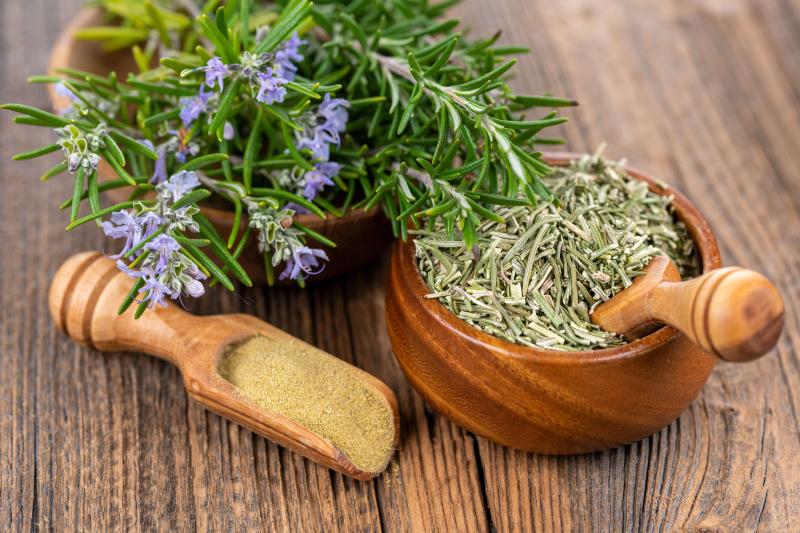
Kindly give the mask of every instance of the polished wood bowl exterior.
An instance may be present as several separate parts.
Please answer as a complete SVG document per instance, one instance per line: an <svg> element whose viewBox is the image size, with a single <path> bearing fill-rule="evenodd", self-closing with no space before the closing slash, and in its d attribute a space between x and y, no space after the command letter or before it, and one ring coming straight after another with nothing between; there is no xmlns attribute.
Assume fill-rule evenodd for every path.
<svg viewBox="0 0 800 533"><path fill-rule="evenodd" d="M323 271L316 275L309 277L308 281L314 283L349 273L376 259L388 249L393 239L390 223L378 206L368 211L352 210L339 217L329 216L324 220L314 215L297 215L296 221L338 243L336 248L330 248L309 238L310 246L324 249L329 258ZM80 10L61 33L51 53L48 70L55 75L58 68L72 68L105 75L115 70L121 80L126 79L129 73L137 70L129 50L111 53L103 51L100 43L77 40L73 36L78 29L104 24L102 13L95 8L85 8ZM240 262L255 283L266 283L263 258L258 251L255 237L243 253ZM202 211L215 225L221 234L226 235L230 232L233 224L233 215L231 211L203 205ZM53 85L48 85L50 102L55 110L62 110L70 105L69 99L57 93ZM127 200L127 194L121 189L108 191L104 194L114 202ZM100 164L100 180L115 177L110 167ZM291 280L277 283L290 285L295 283ZM283 267L278 267L277 276Z"/></svg>
<svg viewBox="0 0 800 533"><path fill-rule="evenodd" d="M413 241L395 243L386 290L386 319L394 354L414 387L436 410L476 434L511 447L544 454L570 454L591 452L629 443L651 435L677 418L694 400L714 368L716 358L697 347L675 329L666 326L641 339L619 347L570 353L524 347L495 338L461 321L436 300L423 298L429 291L417 268ZM687 226L700 251L704 272L721 266L718 246L706 220L685 197L673 189L663 190L652 177L629 167L631 175L646 182L655 193L673 195L677 215ZM564 165L577 156L569 154L551 154L546 157L551 165Z"/></svg>

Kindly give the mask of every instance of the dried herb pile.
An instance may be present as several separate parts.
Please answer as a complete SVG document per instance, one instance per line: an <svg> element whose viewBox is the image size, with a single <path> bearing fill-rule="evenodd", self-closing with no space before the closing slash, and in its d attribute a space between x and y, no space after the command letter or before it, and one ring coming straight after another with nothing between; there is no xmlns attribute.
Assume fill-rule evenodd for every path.
<svg viewBox="0 0 800 533"><path fill-rule="evenodd" d="M620 164L606 161L597 155L584 157L569 167L558 168L543 180L561 204L541 203L537 206L509 206L496 208L495 213L504 220L487 220L478 227L476 244L468 249L461 240L454 240L442 226L416 232L416 251L421 272L432 292L426 297L436 298L464 321L490 334L518 344L564 350L600 349L624 343L623 339L592 324L590 314L595 307L631 284L654 256L665 253L676 262L684 279L697 275L700 267L699 257L685 226L674 218L670 199L650 192L646 184L627 175Z"/></svg>

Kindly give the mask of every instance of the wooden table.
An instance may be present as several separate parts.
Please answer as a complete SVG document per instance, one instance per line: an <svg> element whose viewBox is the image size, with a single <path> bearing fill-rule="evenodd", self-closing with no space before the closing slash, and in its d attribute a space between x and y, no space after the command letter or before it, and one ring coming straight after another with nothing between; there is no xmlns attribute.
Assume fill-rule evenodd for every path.
<svg viewBox="0 0 800 533"><path fill-rule="evenodd" d="M188 402L176 370L164 362L131 354L101 354L74 344L54 328L45 308L49 280L60 263L74 251L102 248L102 238L93 226L65 234L65 216L55 205L70 193L67 181L36 182L47 162L11 163L11 154L43 145L51 134L36 128L13 127L10 113L0 117L0 530L39 528L101 530L131 529L460 531L489 530L797 530L800 513L800 322L800 2L785 0L596 1L592 0L466 0L456 13L483 34L504 28L503 40L532 46L534 54L521 60L517 85L532 93L548 91L580 100L564 132L573 150L592 150L607 141L607 156L623 157L671 182L693 199L715 228L727 263L759 269L779 284L787 303L786 333L773 354L751 365L720 364L695 404L674 423L649 439L615 450L578 457L547 457L517 452L473 436L430 410L410 387L393 359L383 320L383 283L386 261L344 279L303 290L241 290L235 295L217 289L196 308L199 313L250 312L381 377L398 393L404 435L399 452L386 473L371 483L355 482L310 463ZM24 85L25 76L44 72L48 49L79 0L3 0L0 4L0 100L45 105L44 89Z"/></svg>

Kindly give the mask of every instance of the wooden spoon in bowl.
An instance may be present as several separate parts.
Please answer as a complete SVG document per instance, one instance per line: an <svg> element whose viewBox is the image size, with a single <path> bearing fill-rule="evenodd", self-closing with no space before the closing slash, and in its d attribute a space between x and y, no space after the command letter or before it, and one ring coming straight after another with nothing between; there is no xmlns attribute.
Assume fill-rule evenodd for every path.
<svg viewBox="0 0 800 533"><path fill-rule="evenodd" d="M327 354L252 316L241 314L220 315L201 317L184 312L176 305L147 311L139 320L134 320L132 309L120 316L116 310L132 286L132 280L117 269L115 263L96 252L85 252L69 258L56 273L50 289L49 304L51 315L58 326L76 341L103 351L130 351L145 352L169 361L180 369L188 395L210 410L308 458L329 468L360 480L370 479L385 469L397 445L399 420L396 396L384 383L367 373L331 355ZM369 460L356 461L347 449L289 417L265 410L220 376L219 367L230 348L255 337L261 337L270 351L312 357L329 365L339 379L350 380L360 393L368 395L386 410L377 415L384 423L381 431L375 430L377 457L373 448ZM308 409L313 411L315 403L309 402Z"/></svg>
<svg viewBox="0 0 800 533"><path fill-rule="evenodd" d="M651 331L655 323L664 323L675 327L701 348L723 360L741 362L753 360L764 355L774 347L782 331L784 320L784 303L778 291L762 274L736 267L717 269L683 283L676 265L666 256L657 256L647 265L645 274L636 278L633 284L596 308L591 317L593 322L608 331L621 334L630 340L638 338Z"/></svg>

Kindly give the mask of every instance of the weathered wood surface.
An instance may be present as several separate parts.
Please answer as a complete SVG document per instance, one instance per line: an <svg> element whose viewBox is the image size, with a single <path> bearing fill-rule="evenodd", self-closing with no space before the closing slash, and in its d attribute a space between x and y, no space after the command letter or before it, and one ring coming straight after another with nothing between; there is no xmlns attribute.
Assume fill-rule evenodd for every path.
<svg viewBox="0 0 800 533"><path fill-rule="evenodd" d="M188 402L176 370L165 363L133 354L101 354L75 345L53 327L45 307L49 280L60 262L76 251L102 247L100 235L91 226L65 235L57 201L69 195L68 184L58 179L44 186L35 181L47 162L11 163L10 154L41 145L50 134L35 128L13 127L7 114L0 116L0 483L0 529L111 530L360 530L369 531L680 530L797 531L800 512L800 282L800 2L793 0L686 0L682 2L565 0L468 0L456 10L465 22L484 34L503 27L505 41L531 45L536 53L522 61L517 85L529 92L545 91L575 97L583 103L564 132L573 150L590 150L607 140L609 156L623 157L677 185L703 211L717 232L726 262L765 272L780 287L787 304L786 332L774 354L750 365L720 364L699 399L679 420L652 437L631 446L588 456L557 458L520 453L477 438L430 411L408 385L392 357L382 319L385 261L353 276L306 290L242 290L236 296L217 291L196 307L200 313L246 310L379 376L398 393L403 427L402 447L387 473L371 483L354 482L300 458ZM78 0L4 0L0 2L0 100L45 104L45 90L24 85L25 76L45 71L47 50Z"/></svg>

